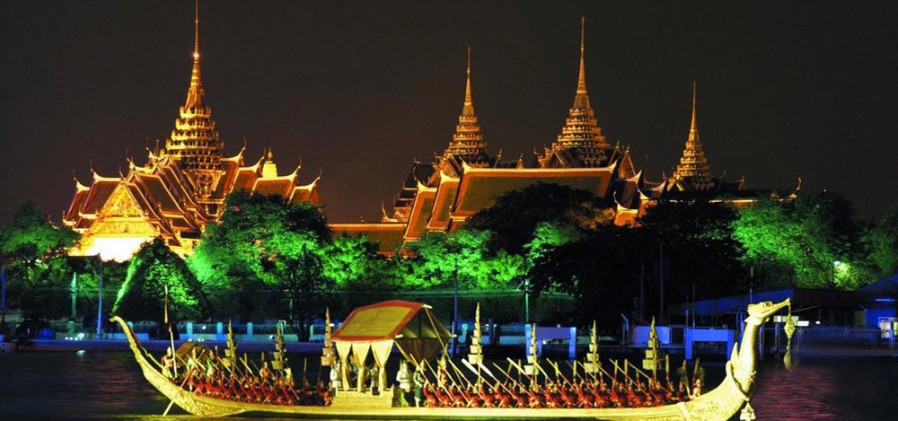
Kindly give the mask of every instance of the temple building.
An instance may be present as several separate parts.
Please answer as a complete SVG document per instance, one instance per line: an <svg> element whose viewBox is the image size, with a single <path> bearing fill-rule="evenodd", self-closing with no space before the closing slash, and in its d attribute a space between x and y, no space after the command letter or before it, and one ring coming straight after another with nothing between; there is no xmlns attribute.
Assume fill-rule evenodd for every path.
<svg viewBox="0 0 898 421"><path fill-rule="evenodd" d="M553 143L528 159L521 156L514 160L503 160L500 154L490 156L475 113L472 92L470 52L469 48L463 106L455 131L447 148L431 162L414 162L389 212L382 205L382 216L379 222L340 223L330 224L335 234L362 235L377 245L380 252L389 255L431 232L451 232L463 227L467 218L492 205L497 198L508 192L539 183L552 183L588 191L609 203L615 224L623 226L636 224L647 208L662 198L683 199L703 197L744 206L757 200L759 192L745 190L744 180L728 183L720 176L713 176L699 138L696 117L695 85L693 91L692 119L682 159L671 177L661 175L661 181L650 181L634 166L629 147L609 143L603 133L589 98L586 80L585 53L585 20L581 20L580 58L578 80L573 102L560 133Z"/></svg>
<svg viewBox="0 0 898 421"><path fill-rule="evenodd" d="M318 177L306 185L299 182L299 166L286 175L279 175L273 152L269 149L251 166L245 160L245 146L234 156L224 156L224 145L216 128L211 109L207 103L201 77L198 12L195 21L195 33L192 71L184 105L180 107L172 132L162 147L147 148L148 155L144 165L138 165L129 156L127 171L113 177L101 176L91 169L93 177L87 186L75 179L75 193L69 208L63 213L63 222L81 235L79 243L69 252L73 255L98 255L105 260L128 260L145 241L161 236L172 250L182 255L189 254L198 242L205 227L220 220L227 197L233 191L244 191L256 194L277 195L292 203L318 202Z"/></svg>

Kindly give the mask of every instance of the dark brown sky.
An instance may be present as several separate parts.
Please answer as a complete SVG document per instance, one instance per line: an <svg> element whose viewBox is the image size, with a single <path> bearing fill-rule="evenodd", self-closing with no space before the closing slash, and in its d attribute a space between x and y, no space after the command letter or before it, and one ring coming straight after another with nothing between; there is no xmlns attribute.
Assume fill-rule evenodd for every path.
<svg viewBox="0 0 898 421"><path fill-rule="evenodd" d="M472 46L474 102L489 149L511 159L552 141L559 131L575 93L580 15L587 18L586 55L588 87L603 130L610 139L631 145L636 164L653 180L676 164L688 131L692 79L698 80L700 133L713 171L733 179L745 174L751 188L790 188L800 176L807 190L831 189L845 192L867 219L898 203L898 36L898 2L807 1L803 2L493 1L489 2L263 1L244 2L217 0L201 3L201 45L206 93L228 154L235 153L247 138L249 160L258 159L264 146L273 146L282 173L291 170L302 156L304 181L323 171L320 193L332 222L377 217L380 204L396 194L413 158L428 159L448 143L463 99L465 48ZM116 175L128 150L142 163L146 141L167 138L188 85L192 47L193 2L180 1L5 1L0 8L0 223L8 222L11 206L32 199L57 220L73 194L72 171L84 182L89 181L89 160L101 175Z"/></svg>

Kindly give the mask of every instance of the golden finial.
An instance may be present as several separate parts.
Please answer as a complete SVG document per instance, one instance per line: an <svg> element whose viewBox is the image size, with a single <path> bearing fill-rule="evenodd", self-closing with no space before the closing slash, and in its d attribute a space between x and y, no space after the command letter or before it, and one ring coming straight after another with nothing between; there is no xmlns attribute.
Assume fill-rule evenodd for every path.
<svg viewBox="0 0 898 421"><path fill-rule="evenodd" d="M585 75L585 63L584 59L585 45L585 16L581 16L581 32L580 55L580 63L578 83L577 94L587 94L586 82Z"/></svg>
<svg viewBox="0 0 898 421"><path fill-rule="evenodd" d="M467 54L466 82L464 105L466 107L473 106L472 96L471 89L471 47L468 45Z"/></svg>
<svg viewBox="0 0 898 421"><path fill-rule="evenodd" d="M694 79L693 84L693 91L692 112L690 129L689 134L688 141L696 141L698 138L698 133L696 113L696 82Z"/></svg>
<svg viewBox="0 0 898 421"><path fill-rule="evenodd" d="M273 153L270 146L263 155L265 160L262 170L262 178L274 178L278 176L277 170L277 166L273 159Z"/></svg>
<svg viewBox="0 0 898 421"><path fill-rule="evenodd" d="M198 26L199 28L198 9L198 0L195 0L195 35L194 56L195 60L199 58L199 31Z"/></svg>
<svg viewBox="0 0 898 421"><path fill-rule="evenodd" d="M185 104L185 108L203 105L203 93L201 79L199 44L199 29L198 6L198 0L195 0L195 39L193 55L193 64L187 98Z"/></svg>

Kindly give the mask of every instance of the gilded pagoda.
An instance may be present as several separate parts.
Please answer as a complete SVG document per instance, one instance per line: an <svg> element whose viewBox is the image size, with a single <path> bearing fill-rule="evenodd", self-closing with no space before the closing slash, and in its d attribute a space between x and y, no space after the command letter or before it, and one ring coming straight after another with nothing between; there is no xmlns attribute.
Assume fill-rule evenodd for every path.
<svg viewBox="0 0 898 421"><path fill-rule="evenodd" d="M213 120L211 107L207 104L202 79L199 40L199 18L196 10L193 61L187 94L171 133L162 146L147 147L147 159L143 165L138 165L129 156L127 171L115 176L101 176L92 169L92 179L87 185L75 180L75 193L71 203L63 215L63 222L81 235L79 243L70 253L74 255L99 255L102 259L127 260L144 243L156 237L162 237L171 249L180 254L189 254L198 242L205 227L220 220L227 196L233 191L244 191L256 194L277 195L291 203L318 202L318 177L306 185L299 182L299 165L291 173L279 175L272 151L268 148L256 162L248 164L245 159L245 146L235 156L225 156L223 143Z"/></svg>
<svg viewBox="0 0 898 421"><path fill-rule="evenodd" d="M472 93L470 48L468 54L463 105L456 129L447 148L430 162L415 161L393 204L391 213L383 205L381 221L330 224L336 234L365 235L368 240L377 244L381 253L390 254L432 232L454 231L464 226L467 219L479 211L491 206L500 195L538 183L552 183L588 191L613 204L614 223L618 225L634 225L647 208L662 198L687 198L702 197L725 201L741 206L752 203L757 199L759 193L745 190L744 180L725 182L722 176L713 176L699 138L696 120L695 85L693 91L692 119L682 159L671 176L662 175L660 181L649 181L634 165L629 148L607 141L591 104L586 81L585 48L585 19L581 19L579 70L574 99L561 131L553 142L526 160L523 155L514 160L503 160L501 154L490 155L475 112Z"/></svg>

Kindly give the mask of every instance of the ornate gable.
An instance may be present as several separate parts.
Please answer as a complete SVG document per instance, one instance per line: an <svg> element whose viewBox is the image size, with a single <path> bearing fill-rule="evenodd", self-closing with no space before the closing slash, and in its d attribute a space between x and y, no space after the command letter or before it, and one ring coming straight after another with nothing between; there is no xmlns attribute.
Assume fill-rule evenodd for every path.
<svg viewBox="0 0 898 421"><path fill-rule="evenodd" d="M144 236L151 238L159 234L158 230L148 221L148 217L125 183L120 183L110 196L106 203L101 209L98 217L90 229L90 234L97 235L123 237Z"/></svg>

